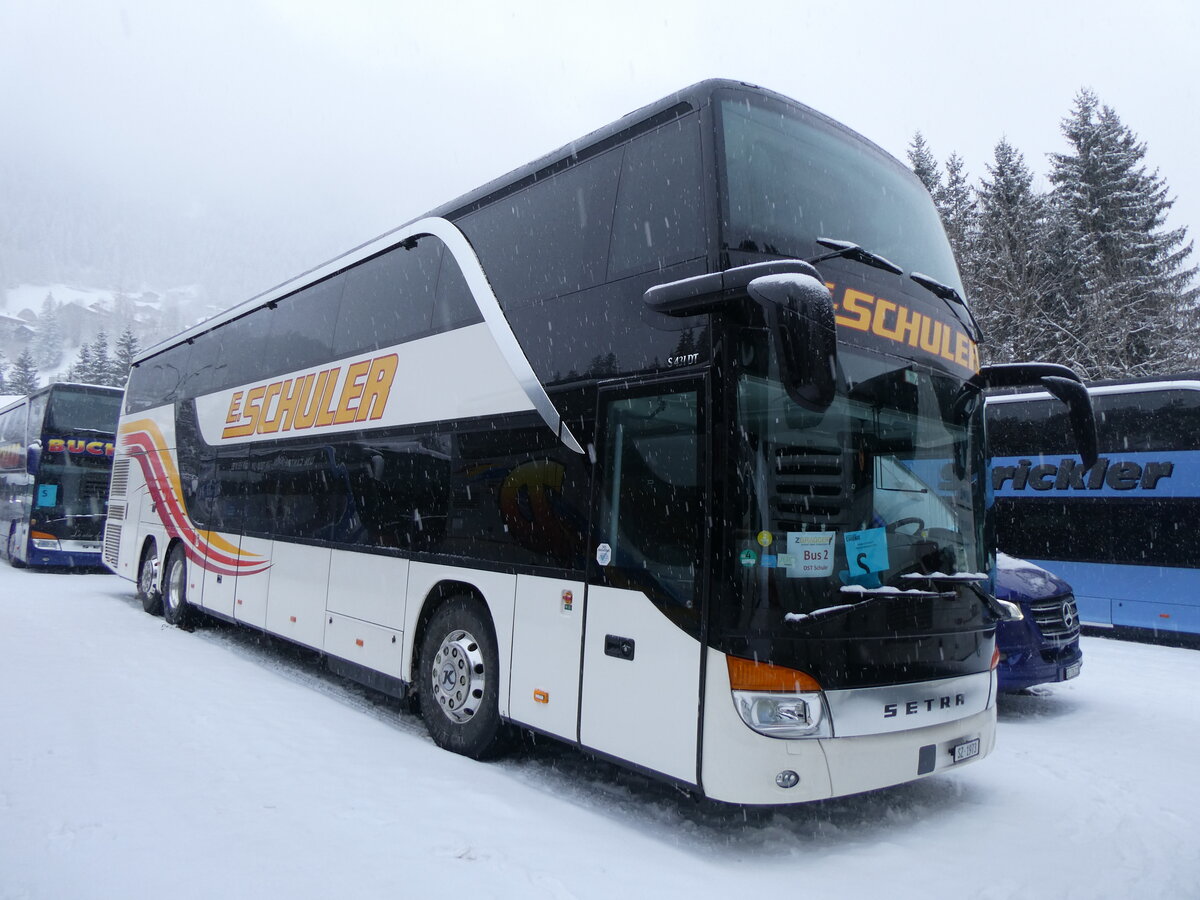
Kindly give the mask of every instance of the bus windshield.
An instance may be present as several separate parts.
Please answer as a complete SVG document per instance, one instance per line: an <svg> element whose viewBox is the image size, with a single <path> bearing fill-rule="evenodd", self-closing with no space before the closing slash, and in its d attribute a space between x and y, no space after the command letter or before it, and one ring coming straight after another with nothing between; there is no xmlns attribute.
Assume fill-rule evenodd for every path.
<svg viewBox="0 0 1200 900"><path fill-rule="evenodd" d="M743 624L751 624L762 613L779 620L787 613L805 614L861 599L863 590L929 588L933 580L905 576L984 574L989 567L984 536L983 492L978 489L985 471L981 402L964 414L955 412L958 381L897 358L842 352L840 388L832 405L822 415L804 411L790 400L775 374L743 371L737 383L737 458L734 523L736 596L744 606ZM765 351L766 342L748 341L742 360Z"/></svg>
<svg viewBox="0 0 1200 900"><path fill-rule="evenodd" d="M100 434L114 434L121 409L123 394L106 389L100 390L79 387L65 386L52 392L42 432L94 432Z"/></svg>
<svg viewBox="0 0 1200 900"><path fill-rule="evenodd" d="M908 170L860 137L812 113L772 99L750 94L731 94L719 104L723 153L723 240L724 248L807 259L823 251L816 239L827 238L854 242L910 271L923 272L963 293L960 277L937 212L926 189Z"/></svg>

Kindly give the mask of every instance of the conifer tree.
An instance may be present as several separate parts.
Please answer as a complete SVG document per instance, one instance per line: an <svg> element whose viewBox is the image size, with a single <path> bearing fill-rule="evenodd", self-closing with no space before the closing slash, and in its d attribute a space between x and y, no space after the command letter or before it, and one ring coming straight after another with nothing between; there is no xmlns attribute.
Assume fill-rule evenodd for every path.
<svg viewBox="0 0 1200 900"><path fill-rule="evenodd" d="M1196 343L1197 266L1187 264L1193 246L1184 228L1166 230L1166 216L1174 202L1159 172L1148 172L1144 163L1146 148L1110 107L1101 104L1092 90L1079 92L1073 109L1061 124L1070 149L1065 154L1051 154L1054 209L1065 252L1062 262L1068 276L1061 303L1070 310L1075 340L1063 346L1064 358L1093 378L1163 373L1180 370L1193 363Z"/></svg>
<svg viewBox="0 0 1200 900"><path fill-rule="evenodd" d="M114 386L124 386L133 360L139 351L139 340L128 325L123 331L117 341L113 363Z"/></svg>
<svg viewBox="0 0 1200 900"><path fill-rule="evenodd" d="M6 377L6 374L8 366L3 353L0 353L0 395L7 394L9 393Z"/></svg>
<svg viewBox="0 0 1200 900"><path fill-rule="evenodd" d="M111 385L113 365L109 350L107 332L100 330L90 346L92 362L92 379L90 383L105 385Z"/></svg>
<svg viewBox="0 0 1200 900"><path fill-rule="evenodd" d="M76 360L66 374L67 380L79 383L93 383L96 376L95 365L90 344L84 344L80 346Z"/></svg>
<svg viewBox="0 0 1200 900"><path fill-rule="evenodd" d="M7 380L7 388L10 393L14 394L27 395L40 388L40 380L37 366L29 349L25 348L14 364Z"/></svg>
<svg viewBox="0 0 1200 900"><path fill-rule="evenodd" d="M909 161L913 171L929 192L931 196L937 196L942 187L940 167L922 133L918 130L914 134L907 153Z"/></svg>
<svg viewBox="0 0 1200 900"><path fill-rule="evenodd" d="M994 147L994 157L976 190L978 232L972 246L974 282L972 296L975 312L988 339L982 350L988 363L1057 356L1056 347L1062 341L1063 311L1060 307L1063 276L1053 250L1053 231L1045 198L1033 189L1033 175L1022 154L1003 138Z"/></svg>
<svg viewBox="0 0 1200 900"><path fill-rule="evenodd" d="M975 201L963 160L955 153L951 153L946 162L946 177L933 196L969 295L973 292L972 265L972 243L977 230L977 217Z"/></svg>

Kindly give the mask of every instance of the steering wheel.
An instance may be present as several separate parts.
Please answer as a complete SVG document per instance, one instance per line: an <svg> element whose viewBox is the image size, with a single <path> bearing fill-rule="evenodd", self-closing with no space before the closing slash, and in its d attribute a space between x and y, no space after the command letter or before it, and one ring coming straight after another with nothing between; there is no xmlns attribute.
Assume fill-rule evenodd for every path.
<svg viewBox="0 0 1200 900"><path fill-rule="evenodd" d="M919 517L911 516L899 519L886 525L886 532L891 533L895 532L900 528L909 525L917 525L914 535L925 530L925 521Z"/></svg>

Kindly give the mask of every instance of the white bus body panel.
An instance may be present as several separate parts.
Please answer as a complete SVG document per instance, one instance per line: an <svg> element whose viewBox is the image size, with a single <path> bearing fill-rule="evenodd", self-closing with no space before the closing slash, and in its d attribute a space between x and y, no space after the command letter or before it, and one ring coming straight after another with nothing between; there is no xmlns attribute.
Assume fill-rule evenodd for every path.
<svg viewBox="0 0 1200 900"><path fill-rule="evenodd" d="M994 748L996 721L994 689L985 708L957 720L890 733L838 738L778 739L752 731L738 716L731 693L725 654L709 648L705 702L704 741L702 782L705 795L715 800L743 804L788 804L856 793L916 780L921 747L936 746L935 764L929 775L954 765L951 753L953 746L975 738L980 740L979 760ZM775 783L777 774L790 770L800 775L797 786L783 789ZM969 677L994 683L995 674Z"/></svg>
<svg viewBox="0 0 1200 900"><path fill-rule="evenodd" d="M206 566L200 567L199 579L202 585L202 591L195 594L189 592L188 599L194 605L200 606L204 609L229 618L234 618L235 592L242 578L229 575L223 575L208 566L206 556ZM241 536L235 533L210 533L210 539L217 538L237 549L240 558ZM194 562L189 561L189 570L199 567ZM207 546L211 548L211 542Z"/></svg>
<svg viewBox="0 0 1200 900"><path fill-rule="evenodd" d="M402 655L403 649L402 632L332 612L327 615L324 633L324 653L395 678L401 678Z"/></svg>
<svg viewBox="0 0 1200 900"><path fill-rule="evenodd" d="M403 630L410 561L401 558L333 549L330 564L327 608L330 612L398 631Z"/></svg>
<svg viewBox="0 0 1200 900"><path fill-rule="evenodd" d="M587 617L584 653L580 739L582 745L691 784L696 784L701 645L658 610L642 592L592 585L588 586ZM605 655L607 635L631 639L635 646L632 660Z"/></svg>
<svg viewBox="0 0 1200 900"><path fill-rule="evenodd" d="M259 629L266 629L267 606L272 569L268 568L260 573L236 577L234 617L237 621ZM240 543L242 554L253 554L255 558L271 560L273 552L273 542L268 539L243 536Z"/></svg>
<svg viewBox="0 0 1200 900"><path fill-rule="evenodd" d="M509 714L512 719L547 733L573 741L577 739L582 634L584 618L584 584L563 579L518 575L517 580L511 660Z"/></svg>
<svg viewBox="0 0 1200 900"><path fill-rule="evenodd" d="M417 674L415 667L419 648L414 645L417 622L425 601L436 585L442 582L458 582L471 585L484 597L495 628L500 662L499 714L506 717L510 714L508 707L510 666L506 662L512 658L513 620L517 575L417 562L413 561L410 566L404 633L404 661L402 678L415 681Z"/></svg>
<svg viewBox="0 0 1200 900"><path fill-rule="evenodd" d="M326 619L326 603L331 551L327 548L275 541L273 545L266 618L266 629L287 639L319 650L323 648Z"/></svg>

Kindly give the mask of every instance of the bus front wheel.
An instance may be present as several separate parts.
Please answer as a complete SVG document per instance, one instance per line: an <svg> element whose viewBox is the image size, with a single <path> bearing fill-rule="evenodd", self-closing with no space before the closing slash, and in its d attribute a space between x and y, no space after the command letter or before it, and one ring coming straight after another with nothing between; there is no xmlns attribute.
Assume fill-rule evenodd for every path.
<svg viewBox="0 0 1200 900"><path fill-rule="evenodd" d="M194 609L187 601L187 566L186 557L182 545L177 544L170 552L168 557L162 599L163 615L167 622L178 627L187 628L193 624L195 614Z"/></svg>
<svg viewBox="0 0 1200 900"><path fill-rule="evenodd" d="M418 677L418 695L423 718L435 743L442 748L476 759L494 756L502 749L502 724L498 710L498 650L491 622L484 607L472 597L456 597L437 608L422 639Z"/></svg>
<svg viewBox="0 0 1200 900"><path fill-rule="evenodd" d="M151 540L147 542L142 554L138 572L137 595L141 601L145 612L154 615L162 614L162 598L158 577L159 571L155 541Z"/></svg>

